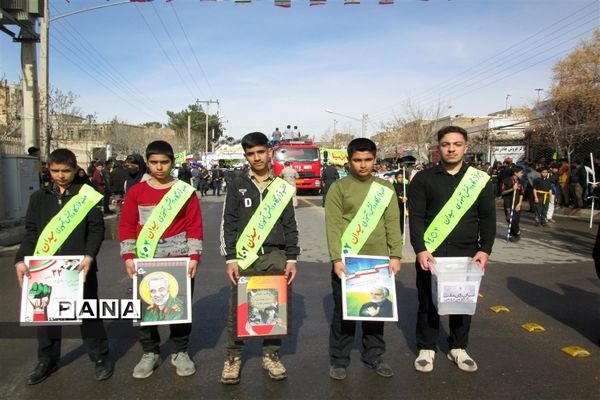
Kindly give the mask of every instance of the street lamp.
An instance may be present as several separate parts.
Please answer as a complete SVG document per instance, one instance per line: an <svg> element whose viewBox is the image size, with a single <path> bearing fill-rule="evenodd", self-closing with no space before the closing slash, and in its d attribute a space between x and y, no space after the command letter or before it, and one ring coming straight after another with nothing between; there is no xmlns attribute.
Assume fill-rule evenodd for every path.
<svg viewBox="0 0 600 400"><path fill-rule="evenodd" d="M361 137L365 137L367 124L368 114L362 114L360 119L354 117L339 113L327 108L325 112L332 114L338 115L343 117L351 119L356 121L361 122Z"/></svg>
<svg viewBox="0 0 600 400"><path fill-rule="evenodd" d="M505 117L509 116L508 115L508 101L511 96L511 94L507 94L505 100Z"/></svg>

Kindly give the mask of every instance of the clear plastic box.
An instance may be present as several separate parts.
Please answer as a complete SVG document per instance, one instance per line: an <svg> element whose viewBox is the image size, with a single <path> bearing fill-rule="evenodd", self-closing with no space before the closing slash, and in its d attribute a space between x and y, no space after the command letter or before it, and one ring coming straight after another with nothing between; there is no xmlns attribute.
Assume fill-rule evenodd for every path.
<svg viewBox="0 0 600 400"><path fill-rule="evenodd" d="M432 298L439 315L448 315L452 314L471 315L475 313L481 279L485 272L478 266L472 262L472 258L468 257L436 257L437 263L431 267L432 277Z"/></svg>

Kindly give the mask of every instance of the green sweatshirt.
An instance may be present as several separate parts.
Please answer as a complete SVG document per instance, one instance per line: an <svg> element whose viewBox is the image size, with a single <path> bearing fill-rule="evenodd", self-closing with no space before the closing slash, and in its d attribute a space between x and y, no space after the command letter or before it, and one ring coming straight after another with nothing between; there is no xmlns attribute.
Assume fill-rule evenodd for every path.
<svg viewBox="0 0 600 400"><path fill-rule="evenodd" d="M394 191L392 184L378 177L373 177L364 183L350 175L342 179L335 181L330 187L326 197L325 211L326 221L326 229L329 252L332 262L340 261L342 257L341 252L341 238L345 230L361 206L370 188L371 182L376 181ZM400 259L402 255L402 238L400 227L398 203L392 195L392 199L374 230L360 251L360 255L387 256Z"/></svg>

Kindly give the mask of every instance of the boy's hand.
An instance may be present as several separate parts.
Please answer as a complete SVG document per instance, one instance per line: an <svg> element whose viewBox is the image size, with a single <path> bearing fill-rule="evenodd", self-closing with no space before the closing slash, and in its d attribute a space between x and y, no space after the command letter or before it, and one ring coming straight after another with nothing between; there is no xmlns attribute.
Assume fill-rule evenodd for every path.
<svg viewBox="0 0 600 400"><path fill-rule="evenodd" d="M86 281L87 275L91 267L93 260L94 259L90 256L85 256L81 262L80 263L77 269L80 273L83 272L84 274L84 282Z"/></svg>
<svg viewBox="0 0 600 400"><path fill-rule="evenodd" d="M389 272L390 276L394 275L400 271L401 267L401 262L399 259L395 259L391 258L389 261L389 266L388 264Z"/></svg>
<svg viewBox="0 0 600 400"><path fill-rule="evenodd" d="M345 265L342 261L338 261L333 264L333 270L336 275L341 279L343 278L343 274L347 274L346 267L345 269Z"/></svg>
<svg viewBox="0 0 600 400"><path fill-rule="evenodd" d="M133 280L134 275L136 275L135 264L132 258L127 260L125 260L125 266L126 272L131 280L132 278Z"/></svg>
<svg viewBox="0 0 600 400"><path fill-rule="evenodd" d="M19 284L21 288L23 284L23 277L26 276L30 278L29 270L24 262L18 262L15 266L15 271Z"/></svg>
<svg viewBox="0 0 600 400"><path fill-rule="evenodd" d="M227 263L226 272L231 282L235 285L237 285L237 281L239 278L239 267L236 261L231 262Z"/></svg>
<svg viewBox="0 0 600 400"><path fill-rule="evenodd" d="M435 264L436 262L434 257L429 252L425 250L418 253L416 256L417 261L423 270L430 270L431 266Z"/></svg>
<svg viewBox="0 0 600 400"><path fill-rule="evenodd" d="M194 278L196 274L197 270L197 265L198 267L199 261L197 260L191 260L189 264L189 267L188 274L190 278Z"/></svg>
<svg viewBox="0 0 600 400"><path fill-rule="evenodd" d="M473 262L478 265L481 269L485 270L485 268L489 258L489 254L486 253L482 251L478 251L473 258Z"/></svg>
<svg viewBox="0 0 600 400"><path fill-rule="evenodd" d="M287 262L285 268L285 275L288 281L288 285L291 284L297 273L297 268L296 263Z"/></svg>

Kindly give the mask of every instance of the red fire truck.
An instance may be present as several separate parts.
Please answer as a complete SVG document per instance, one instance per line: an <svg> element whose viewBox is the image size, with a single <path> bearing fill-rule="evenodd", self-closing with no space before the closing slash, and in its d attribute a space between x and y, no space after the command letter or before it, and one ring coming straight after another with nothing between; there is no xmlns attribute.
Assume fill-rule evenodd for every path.
<svg viewBox="0 0 600 400"><path fill-rule="evenodd" d="M291 140L283 140L274 145L273 149L272 168L276 176L279 176L285 166L284 162L289 161L292 167L298 171L300 177L296 181L296 186L298 190L309 190L317 194L321 187L321 164L319 147L311 141Z"/></svg>

